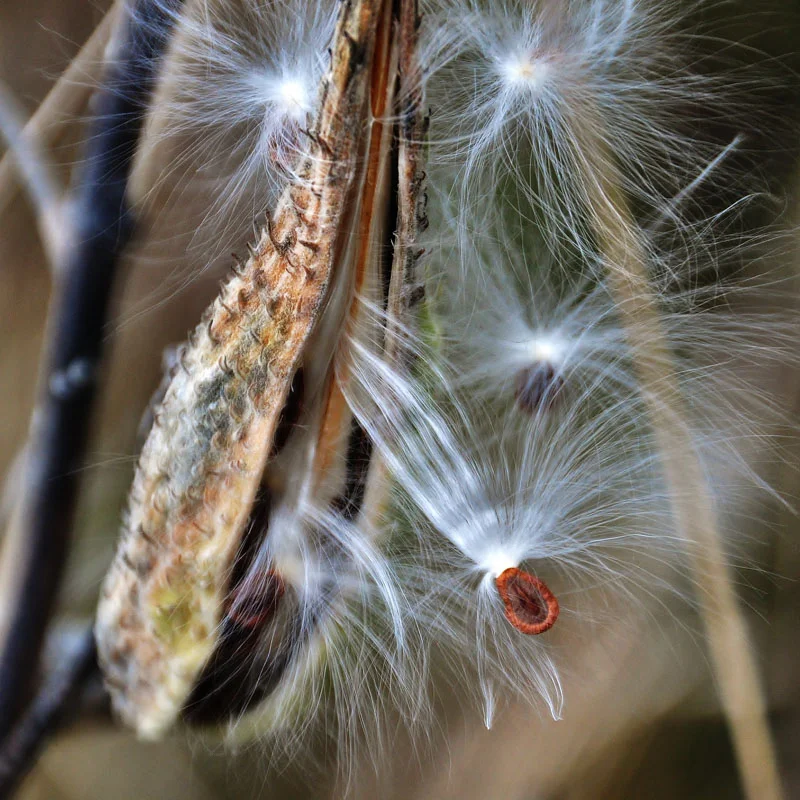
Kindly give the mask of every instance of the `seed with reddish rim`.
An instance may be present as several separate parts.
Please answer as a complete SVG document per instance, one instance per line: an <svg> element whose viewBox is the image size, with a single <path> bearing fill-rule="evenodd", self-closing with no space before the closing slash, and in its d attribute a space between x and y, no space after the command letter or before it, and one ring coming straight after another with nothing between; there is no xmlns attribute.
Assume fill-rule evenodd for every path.
<svg viewBox="0 0 800 800"><path fill-rule="evenodd" d="M505 616L516 629L525 634L532 635L543 633L552 627L559 615L559 603L545 583L538 578L515 567L504 570L496 579L496 586L505 607Z"/></svg>

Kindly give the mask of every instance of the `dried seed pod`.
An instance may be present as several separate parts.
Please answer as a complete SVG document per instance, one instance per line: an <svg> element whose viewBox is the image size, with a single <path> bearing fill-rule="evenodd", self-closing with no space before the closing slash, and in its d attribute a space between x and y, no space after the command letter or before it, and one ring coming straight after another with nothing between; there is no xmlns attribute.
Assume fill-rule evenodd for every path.
<svg viewBox="0 0 800 800"><path fill-rule="evenodd" d="M325 301L332 268L346 247L348 210L352 208L369 116L368 95L376 80L373 67L375 32L386 27L389 4L376 0L357 0L342 6L332 47L331 67L322 84L320 104L308 152L243 270L231 278L197 329L162 404L159 416L141 455L122 539L102 592L96 626L99 655L117 712L144 737L158 737L176 718L217 645L234 561L239 549L273 443L276 427L305 347Z"/></svg>
<svg viewBox="0 0 800 800"><path fill-rule="evenodd" d="M413 290L416 260L415 235L425 224L422 149L426 124L419 111L419 92L406 92L397 118L392 117L398 85L410 71L418 21L414 2L404 0L398 6L400 36L392 37L393 4L362 0L343 6L332 49L331 72L323 82L316 125L308 135L312 145L245 265L241 265L195 331L167 390L141 458L132 492L126 529L101 597L96 627L101 662L117 711L145 737L157 737L181 715L191 722L209 723L244 711L273 689L312 631L334 589L323 584L309 589L296 574L290 580L271 559L273 501L291 505L297 486L304 486L318 504L351 521L357 518L375 484L371 443L350 412L341 386L350 379L346 368L349 333L365 324L364 306L356 296L370 296L403 325L419 292ZM323 560L342 559L341 547L323 531L309 533ZM367 334L374 343L384 336L382 323Z"/></svg>
<svg viewBox="0 0 800 800"><path fill-rule="evenodd" d="M189 723L204 724L216 722L242 712L272 688L293 653L296 637L293 621L297 606L285 598L286 588L283 578L272 569L263 573L252 574L235 586L227 602L214 650L193 684L191 693L183 703L182 716ZM268 661L259 658L266 637L270 642Z"/></svg>

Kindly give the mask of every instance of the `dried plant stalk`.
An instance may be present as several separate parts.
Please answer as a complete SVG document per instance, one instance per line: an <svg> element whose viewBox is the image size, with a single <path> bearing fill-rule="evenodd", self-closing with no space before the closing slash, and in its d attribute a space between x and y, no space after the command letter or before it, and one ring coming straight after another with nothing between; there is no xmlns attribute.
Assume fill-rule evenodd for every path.
<svg viewBox="0 0 800 800"><path fill-rule="evenodd" d="M216 645L231 569L269 457L276 426L305 345L322 310L331 274L347 244L344 235L358 182L361 135L368 121L368 98L376 30L387 23L388 7L382 0L358 0L343 5L333 42L330 71L325 79L308 155L297 171L298 178L287 187L250 258L232 277L195 332L161 406L139 463L123 538L103 590L96 625L99 655L118 711L143 736L157 736L173 722Z"/></svg>
<svg viewBox="0 0 800 800"><path fill-rule="evenodd" d="M109 43L117 16L118 5L114 4L64 72L28 121L23 133L46 151L57 146L65 132L67 124L74 122L85 109L92 93L100 83L102 70L104 66L103 52ZM17 198L20 186L13 154L7 153L0 161L0 215Z"/></svg>
<svg viewBox="0 0 800 800"><path fill-rule="evenodd" d="M614 156L603 137L601 120L590 113L585 120L572 119L580 147L585 192L599 251L604 258L608 284L632 351L640 388L648 409L678 531L685 540L694 583L701 595L700 609L724 709L730 728L746 796L755 800L778 800L783 796L774 747L769 730L766 705L745 622L738 603L708 481L695 448L673 356L662 325L657 301L648 277L646 253L622 189L622 182Z"/></svg>
<svg viewBox="0 0 800 800"><path fill-rule="evenodd" d="M23 128L22 115L13 93L8 87L0 82L0 137L5 140L10 156L15 159L18 173L35 210L40 239L50 265L53 270L57 269L63 244L64 221L61 217L60 206L63 190L48 156Z"/></svg>

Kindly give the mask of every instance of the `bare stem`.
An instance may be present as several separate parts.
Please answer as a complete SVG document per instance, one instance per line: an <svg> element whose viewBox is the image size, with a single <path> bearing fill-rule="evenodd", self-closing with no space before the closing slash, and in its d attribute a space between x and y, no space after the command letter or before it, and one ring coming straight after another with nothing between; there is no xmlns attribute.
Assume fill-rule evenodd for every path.
<svg viewBox="0 0 800 800"><path fill-rule="evenodd" d="M739 606L716 515L712 493L694 445L674 359L661 320L657 299L649 282L645 249L624 194L618 167L602 136L603 126L594 114L584 121L574 120L575 130L581 145L581 167L592 225L606 265L607 280L633 353L639 384L649 412L671 498L674 521L686 543L694 583L702 593L700 609L724 711L727 718L746 796L752 800L779 800L783 795L758 669L751 650L746 624Z"/></svg>
<svg viewBox="0 0 800 800"><path fill-rule="evenodd" d="M85 166L76 194L70 252L66 253L48 317L45 366L40 385L40 394L32 419L21 495L12 515L4 543L0 587L0 742L6 738L29 698L39 662L41 648L59 588L69 549L70 532L79 486L79 475L88 435L103 351L104 332L119 256L132 231L133 221L125 198L127 181L156 67L173 15L158 0L140 0L133 6L115 60L108 65L103 88L96 94L95 121L89 132Z"/></svg>

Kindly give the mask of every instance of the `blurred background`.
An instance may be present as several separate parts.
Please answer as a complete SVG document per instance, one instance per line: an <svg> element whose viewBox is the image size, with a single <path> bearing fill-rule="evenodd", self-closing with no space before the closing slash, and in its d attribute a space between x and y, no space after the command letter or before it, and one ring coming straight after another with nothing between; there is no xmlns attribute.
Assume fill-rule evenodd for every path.
<svg viewBox="0 0 800 800"><path fill-rule="evenodd" d="M545 712L513 705L503 710L491 732L442 687L441 732L416 748L399 731L381 764L360 763L343 779L319 741L288 761L264 745L249 745L237 753L210 739L179 733L158 744L141 744L100 712L56 736L18 794L25 800L144 799L262 797L509 798L721 798L741 797L727 729L719 709L697 618L687 608L663 616L638 614L622 603L589 633L562 640L566 702L564 719L555 723ZM60 623L66 635L90 616L118 529L118 519L135 460L138 423L160 378L162 349L183 339L214 294L235 250L244 250L251 219L230 231L230 248L212 263L200 257L194 237L203 191L191 192L194 164L182 162L172 184L153 181L172 164L173 151L155 146L147 164L138 164L136 185L145 207L144 222L126 257L125 276L107 332L111 350L82 485L76 540L61 601ZM746 497L735 511L736 522L752 543L738 581L767 691L788 796L800 798L800 531L793 511L776 500L748 503ZM0 514L3 518L15 493L15 460L26 438L52 280L29 203L7 167L0 174L0 472L5 485ZM30 116L105 15L107 4L83 0L0 2L0 76ZM95 69L71 75L69 97L43 121L40 133L66 181L80 157L86 102L98 79ZM725 3L720 13L731 15L733 30L791 64L791 42L800 49L800 20L794 2L748 9ZM784 462L771 465L770 481L791 504L800 489L800 443L789 426L778 432ZM795 145L790 138L773 143L783 169L771 182L786 200L786 228L793 226L797 178ZM798 408L800 376L782 370L764 376L763 390ZM786 89L769 112L796 118L796 92ZM790 270L797 261L793 239L781 251ZM101 59L101 49L87 63Z"/></svg>

